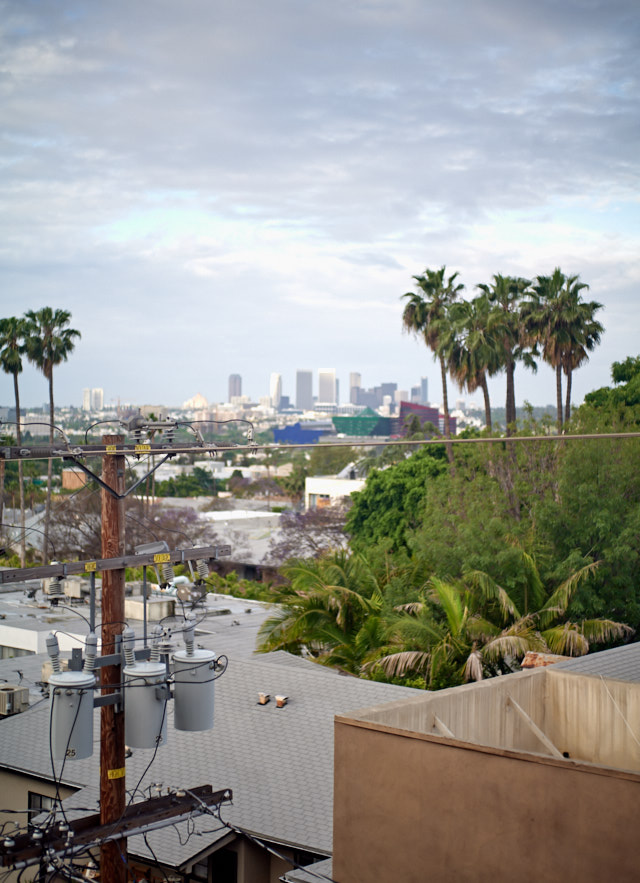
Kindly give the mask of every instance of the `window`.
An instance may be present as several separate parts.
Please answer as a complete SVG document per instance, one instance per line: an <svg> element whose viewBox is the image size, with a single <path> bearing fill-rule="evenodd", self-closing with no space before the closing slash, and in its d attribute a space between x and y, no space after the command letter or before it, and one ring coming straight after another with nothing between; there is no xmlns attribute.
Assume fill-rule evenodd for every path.
<svg viewBox="0 0 640 883"><path fill-rule="evenodd" d="M57 803L57 798L31 791L28 791L28 800L29 820L43 812L48 812L54 809Z"/></svg>

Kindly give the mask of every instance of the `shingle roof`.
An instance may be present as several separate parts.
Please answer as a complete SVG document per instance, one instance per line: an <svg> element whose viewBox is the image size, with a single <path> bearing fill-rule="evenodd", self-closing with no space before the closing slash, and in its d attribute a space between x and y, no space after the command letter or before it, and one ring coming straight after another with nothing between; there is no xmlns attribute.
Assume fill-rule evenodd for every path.
<svg viewBox="0 0 640 883"><path fill-rule="evenodd" d="M282 653L251 656L241 650L242 641L255 636L261 616L241 618L239 627L216 621L211 628L216 634L205 640L230 657L229 669L216 684L215 729L202 733L182 733L173 729L173 707L169 704L168 744L161 747L141 787L157 781L169 786L190 788L209 783L214 789L231 788L234 794L234 805L223 808L222 818L262 838L299 847L321 854L330 854L332 847L333 753L333 715L415 694L419 691L339 675L310 661L295 658L287 660ZM51 778L48 741L48 703L0 723L0 765ZM149 835L149 841L159 860L178 868L227 833L223 830L214 833L215 819L203 818L197 828L211 832L186 839L186 826L170 827ZM70 802L90 807L97 798L98 751L90 759L66 762L62 778L68 785L89 785ZM127 786L134 788L154 752L135 749L127 764ZM278 710L273 700L266 706L257 705L258 692L289 696L287 707ZM148 854L140 837L130 841L131 854ZM94 740L98 739L99 727L96 719Z"/></svg>
<svg viewBox="0 0 640 883"><path fill-rule="evenodd" d="M640 682L640 643L634 643L556 663L552 668L588 675L599 676L631 682Z"/></svg>

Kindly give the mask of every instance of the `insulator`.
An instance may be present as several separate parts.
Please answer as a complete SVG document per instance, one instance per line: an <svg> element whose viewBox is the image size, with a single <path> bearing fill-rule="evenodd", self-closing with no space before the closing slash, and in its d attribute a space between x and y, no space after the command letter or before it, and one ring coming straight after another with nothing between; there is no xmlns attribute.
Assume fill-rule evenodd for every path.
<svg viewBox="0 0 640 883"><path fill-rule="evenodd" d="M171 582L175 577L174 569L171 563L164 563L161 567L163 582L167 583Z"/></svg>
<svg viewBox="0 0 640 883"><path fill-rule="evenodd" d="M203 559L198 559L196 562L196 569L199 577L201 581L205 581L209 576L209 568L207 562Z"/></svg>
<svg viewBox="0 0 640 883"><path fill-rule="evenodd" d="M125 627L123 631L123 648L126 666L131 666L135 664L134 644L135 640L135 634L133 629L129 627Z"/></svg>
<svg viewBox="0 0 640 883"><path fill-rule="evenodd" d="M156 625L152 632L150 660L156 662L160 659L160 643L163 633L162 626Z"/></svg>
<svg viewBox="0 0 640 883"><path fill-rule="evenodd" d="M62 587L63 579L61 576L50 577L46 591L46 595L51 603L55 606L59 600L63 600L65 597Z"/></svg>
<svg viewBox="0 0 640 883"><path fill-rule="evenodd" d="M56 636L51 632L47 637L46 641L47 651L52 663L52 669L54 673L60 673L61 669L60 665L59 650L58 642Z"/></svg>
<svg viewBox="0 0 640 883"><path fill-rule="evenodd" d="M183 635L186 647L187 656L193 656L194 649L195 629L195 617L190 614L185 621L185 627L183 631Z"/></svg>
<svg viewBox="0 0 640 883"><path fill-rule="evenodd" d="M97 637L95 633L91 632L87 637L85 645L85 660L83 670L86 673L90 673L94 671L97 652Z"/></svg>

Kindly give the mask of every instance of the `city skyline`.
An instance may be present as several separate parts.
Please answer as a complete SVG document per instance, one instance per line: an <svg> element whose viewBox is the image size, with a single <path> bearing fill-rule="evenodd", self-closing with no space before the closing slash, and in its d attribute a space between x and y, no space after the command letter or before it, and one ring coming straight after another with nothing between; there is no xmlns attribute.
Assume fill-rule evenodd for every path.
<svg viewBox="0 0 640 883"><path fill-rule="evenodd" d="M422 342L402 333L402 297L426 267L457 272L469 298L496 273L531 278L560 268L591 286L587 297L602 303L603 342L573 377L574 401L610 381L610 363L637 353L637 292L640 285L637 123L640 113L638 13L633 0L491 0L431 6L415 0L310 4L194 1L187 6L161 2L91 4L79 0L45 5L9 0L3 5L4 132L0 145L4 230L0 248L1 315L15 316L47 306L71 311L73 327L83 333L70 360L53 371L56 402L81 404L81 389L104 387L106 400L181 402L199 390L215 401L225 400L229 373L239 371L251 396L269 395L269 372L281 373L284 393L293 398L298 366L331 366L340 380L342 402L349 398L348 375L356 368L367 387L391 379L406 390L427 375L432 401L440 398L438 369ZM555 401L554 371L542 363L536 376L518 367L515 388L518 403L546 404ZM20 380L25 405L47 402L45 379L27 364ZM506 394L504 376L491 380L492 401L501 405ZM0 375L0 401L12 403L11 379Z"/></svg>

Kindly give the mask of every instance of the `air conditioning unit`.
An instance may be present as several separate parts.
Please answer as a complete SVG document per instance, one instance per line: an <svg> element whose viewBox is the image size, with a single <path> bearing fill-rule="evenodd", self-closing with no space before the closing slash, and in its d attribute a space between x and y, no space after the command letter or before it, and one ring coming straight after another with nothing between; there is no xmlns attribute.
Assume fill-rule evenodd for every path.
<svg viewBox="0 0 640 883"><path fill-rule="evenodd" d="M0 716L7 716L19 713L25 711L29 705L29 691L27 687L23 687L8 685L2 685L0 688Z"/></svg>

